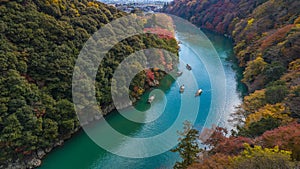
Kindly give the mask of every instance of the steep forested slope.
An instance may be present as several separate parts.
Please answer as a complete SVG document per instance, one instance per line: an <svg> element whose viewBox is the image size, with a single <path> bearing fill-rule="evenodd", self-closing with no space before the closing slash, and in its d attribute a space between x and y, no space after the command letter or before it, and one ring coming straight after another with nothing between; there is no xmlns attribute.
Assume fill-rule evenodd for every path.
<svg viewBox="0 0 300 169"><path fill-rule="evenodd" d="M266 151L279 152L276 150L264 150L259 147L252 149L254 144L265 147L272 148L277 145L281 149L291 151L294 160L300 160L299 156L300 152L299 148L300 142L299 123L300 105L300 71L299 67L300 63L300 1L290 0L215 0L209 1L205 0L176 0L163 8L165 12L184 17L200 27L222 34L226 34L232 38L234 42L234 51L239 62L239 64L244 70L242 82L246 84L249 90L249 95L244 97L244 101L233 115L233 122L237 122L239 131L228 138L225 137L227 132L221 129L215 133L211 139L205 143L213 149L208 153L210 158L205 159L203 164L195 164L194 168L205 168L211 166L227 168L234 167L238 168L242 165L252 167L263 163L267 163L271 166L281 166L273 160L275 159L280 160L285 164L278 168L290 167L286 154L276 154L271 155ZM240 155L234 159L236 165L231 167L228 161L234 155ZM252 147L244 147L243 142L252 145ZM258 156L265 156L265 159L258 160ZM259 163L251 163L251 160L255 160ZM247 153L252 155L247 157ZM295 133L291 134L292 129Z"/></svg>
<svg viewBox="0 0 300 169"><path fill-rule="evenodd" d="M103 25L125 14L118 11L114 8L95 1L79 0L15 0L10 1L2 0L0 4L0 98L0 168L10 165L19 158L18 165L12 167L24 167L38 166L42 157L54 147L60 144L80 127L72 104L71 82L74 65L78 54L87 39ZM174 38L161 38L152 34L144 34L123 40L110 51L110 57L103 62L97 77L97 98L100 105L104 108L112 103L110 92L110 81L114 70L125 57L138 50L151 47L163 48L177 54L177 44ZM155 70L148 70L152 76L150 80L145 71L141 73L135 78L140 79L132 82L132 88L142 90L132 90L131 94L133 98L141 95L148 82L154 79L159 79L161 74L151 72ZM171 66L168 64L179 60L166 55L161 55L156 61L160 62L160 59L170 61L161 66Z"/></svg>
<svg viewBox="0 0 300 169"><path fill-rule="evenodd" d="M203 1L199 0L195 1L176 0L165 7L164 11L173 14L184 17L199 26L219 33L231 35L235 42L235 52L239 60L242 67L246 67L257 58L262 57L267 64L265 71L253 72L245 72L245 77L244 81L248 86L251 92L257 89L260 89L268 83L279 79L283 72L287 70L289 64L300 56L296 55L299 53L299 18L300 11L298 7L299 5L299 1L268 1L264 0L238 1L223 0ZM270 74L275 66L279 72L275 74ZM280 67L285 70L279 71Z"/></svg>

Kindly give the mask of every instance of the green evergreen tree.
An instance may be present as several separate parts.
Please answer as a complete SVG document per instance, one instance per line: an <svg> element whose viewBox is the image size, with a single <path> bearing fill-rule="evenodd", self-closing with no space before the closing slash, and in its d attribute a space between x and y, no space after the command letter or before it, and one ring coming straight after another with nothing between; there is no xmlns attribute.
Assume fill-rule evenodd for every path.
<svg viewBox="0 0 300 169"><path fill-rule="evenodd" d="M182 132L178 132L182 137L183 138L179 138L180 142L177 146L177 147L171 150L173 152L178 152L180 155L182 159L182 161L180 162L176 162L175 166L174 164L174 169L184 169L186 168L197 160L197 154L201 152L202 150L199 148L197 140L199 137L199 131L193 128L192 127L190 122L186 121L185 123L184 121L184 131Z"/></svg>

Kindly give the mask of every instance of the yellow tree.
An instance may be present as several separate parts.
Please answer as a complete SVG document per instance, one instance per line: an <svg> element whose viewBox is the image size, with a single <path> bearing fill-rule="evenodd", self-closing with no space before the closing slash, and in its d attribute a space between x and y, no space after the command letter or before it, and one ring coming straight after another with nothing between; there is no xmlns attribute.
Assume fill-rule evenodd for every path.
<svg viewBox="0 0 300 169"><path fill-rule="evenodd" d="M243 74L244 74L244 77L242 81L247 84L248 83L249 83L253 82L258 75L262 73L263 73L264 69L266 68L267 64L262 57L258 56L260 57L258 57L254 60L253 61L249 61L247 64L247 66Z"/></svg>
<svg viewBox="0 0 300 169"><path fill-rule="evenodd" d="M243 109L247 112L248 112L247 114L255 113L257 111L262 107L266 105L265 96L265 90L258 90L248 96L245 96L244 98L244 102L242 106Z"/></svg>
<svg viewBox="0 0 300 169"><path fill-rule="evenodd" d="M233 168L236 169L241 169L239 168L247 169L251 169L255 168L260 169L289 169L293 167L293 163L291 161L291 154L293 154L289 151L281 150L277 146L273 148L263 148L260 146L256 146L252 147L248 144L245 144L245 150L238 156L232 158L233 162Z"/></svg>
<svg viewBox="0 0 300 169"><path fill-rule="evenodd" d="M270 117L281 120L281 124L285 124L292 121L293 120L290 116L289 118L289 112L286 108L283 103L278 103L274 105L272 105L268 104L262 108L261 108L256 112L254 114L250 114L246 119L246 127L249 127L250 124L256 122L260 121L262 118L266 118Z"/></svg>

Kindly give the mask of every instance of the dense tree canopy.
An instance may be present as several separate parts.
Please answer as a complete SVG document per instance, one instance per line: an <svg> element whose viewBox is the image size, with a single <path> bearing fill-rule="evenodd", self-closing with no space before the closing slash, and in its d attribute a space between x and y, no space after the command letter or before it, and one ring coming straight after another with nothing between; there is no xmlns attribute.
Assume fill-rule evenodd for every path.
<svg viewBox="0 0 300 169"><path fill-rule="evenodd" d="M34 155L40 149L44 150L52 147L60 140L67 138L78 129L79 125L72 102L72 77L76 60L80 50L91 35L108 22L125 15L125 13L118 11L114 8L96 1L86 0L13 0L11 1L0 1L0 75L0 165L9 160L23 159L25 157ZM138 36L131 37L120 42L109 52L107 59L103 60L96 79L97 97L100 106L104 108L113 102L110 95L111 78L119 63L129 55L137 51L151 47L164 49L173 53L177 56L177 42L173 37L165 38L149 33L145 33ZM147 86L148 81L145 72L141 72L131 83L131 98L138 98ZM172 69L179 58L162 53L156 61L160 63L161 59L165 61L164 67ZM152 70L156 81L163 77L163 73L154 73L160 70ZM138 62L133 66L141 66Z"/></svg>

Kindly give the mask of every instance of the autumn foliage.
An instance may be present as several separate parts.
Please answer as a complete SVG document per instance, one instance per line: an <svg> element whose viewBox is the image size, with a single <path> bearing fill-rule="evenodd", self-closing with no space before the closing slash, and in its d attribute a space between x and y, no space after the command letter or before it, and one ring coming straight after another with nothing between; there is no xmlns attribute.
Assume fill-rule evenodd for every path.
<svg viewBox="0 0 300 169"><path fill-rule="evenodd" d="M209 145L208 156L198 163L192 165L191 168L256 168L288 168L292 167L291 160L287 154L281 153L281 150L291 151L293 159L300 160L300 141L299 124L294 121L299 121L300 115L300 61L299 57L300 49L300 1L272 0L241 0L237 1L219 0L176 0L164 7L164 11L173 14L180 16L189 20L198 26L221 34L225 34L234 40L234 51L240 66L244 69L242 82L248 87L248 95L244 97L243 103L237 107L237 111L233 113L231 121L236 123L238 131L230 136L226 129L218 128L204 144ZM232 158L234 166L228 163L228 160ZM243 143L250 144L245 147ZM235 156L239 158L230 157Z"/></svg>
<svg viewBox="0 0 300 169"><path fill-rule="evenodd" d="M253 142L251 139L243 137L233 137L235 136L228 137L226 136L228 133L226 129L219 127L218 126L212 135L208 140L203 143L211 148L210 153L214 154L219 153L229 155L236 155L240 153L244 148L244 145L242 144L247 143L252 144Z"/></svg>
<svg viewBox="0 0 300 169"><path fill-rule="evenodd" d="M276 44L284 40L287 35L288 31L289 33L294 26L295 28L295 25L294 24L290 24L285 26L284 27L279 29L274 32L270 33L270 35L265 38L262 42L261 46L261 50L265 50L266 48L272 46L270 45Z"/></svg>
<svg viewBox="0 0 300 169"><path fill-rule="evenodd" d="M265 147L270 147L279 146L279 148L286 150L292 151L292 157L297 160L300 160L300 124L296 123L292 123L288 125L280 127L274 130L265 132L262 136L258 138L256 142L261 145Z"/></svg>
<svg viewBox="0 0 300 169"><path fill-rule="evenodd" d="M229 156L222 154L216 154L211 156L209 157L211 158L206 158L200 163L195 163L188 168L189 169L223 169L228 168L232 165L231 161L230 156Z"/></svg>
<svg viewBox="0 0 300 169"><path fill-rule="evenodd" d="M166 29L160 28L145 28L144 31L146 33L150 33L158 35L160 38L168 39L172 39L174 38L174 34L170 31Z"/></svg>

